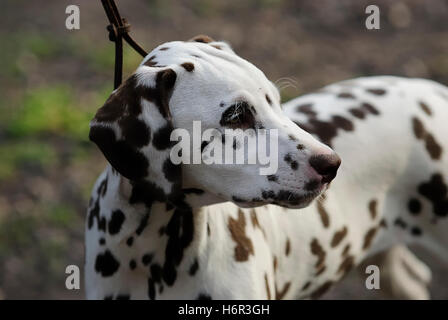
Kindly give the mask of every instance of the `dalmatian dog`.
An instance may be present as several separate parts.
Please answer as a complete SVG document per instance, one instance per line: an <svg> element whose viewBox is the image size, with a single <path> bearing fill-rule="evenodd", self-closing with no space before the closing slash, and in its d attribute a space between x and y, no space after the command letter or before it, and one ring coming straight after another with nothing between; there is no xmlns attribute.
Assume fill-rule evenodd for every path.
<svg viewBox="0 0 448 320"><path fill-rule="evenodd" d="M85 288L88 299L295 299L318 298L350 270L370 258L388 254L389 259L377 259L378 263L388 266L384 280L407 298L424 298L431 272L406 249L406 244L419 243L447 260L448 170L448 125L448 88L428 80L387 77L361 78L334 84L281 105L278 91L259 69L234 53L226 43L199 36L189 41L168 42L154 49L128 79L114 91L92 120L89 136L110 163L95 183L87 214L86 236ZM275 174L259 175L260 164L175 164L169 158L174 145L170 135L179 127L192 133L193 121L201 121L202 129L255 129L256 135L262 129L278 129L278 168ZM210 140L192 147L206 154ZM235 135L232 145L237 150L244 139ZM404 269L409 270L399 279L395 279ZM219 143L228 143L225 134Z"/></svg>

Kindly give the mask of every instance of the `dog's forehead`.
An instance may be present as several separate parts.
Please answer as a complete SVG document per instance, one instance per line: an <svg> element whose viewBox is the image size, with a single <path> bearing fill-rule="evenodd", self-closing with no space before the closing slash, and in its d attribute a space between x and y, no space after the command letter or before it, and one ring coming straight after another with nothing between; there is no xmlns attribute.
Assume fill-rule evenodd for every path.
<svg viewBox="0 0 448 320"><path fill-rule="evenodd" d="M142 65L150 62L157 66L168 67L181 66L187 70L196 72L197 76L205 78L209 77L213 77L213 81L218 81L222 78L227 80L231 78L235 81L243 82L245 85L254 86L272 89L272 84L266 77L263 72L251 63L237 55L230 47L227 43L216 41L207 43L195 42L174 41L162 44L157 47L143 60ZM220 77L215 77L218 73Z"/></svg>
<svg viewBox="0 0 448 320"><path fill-rule="evenodd" d="M200 62L201 59L205 59L226 60L241 63L242 58L235 54L228 44L224 42L211 42L207 43L184 41L175 41L162 44L155 48L149 55L154 57L157 61L163 61L166 65L178 63L187 59L192 59Z"/></svg>

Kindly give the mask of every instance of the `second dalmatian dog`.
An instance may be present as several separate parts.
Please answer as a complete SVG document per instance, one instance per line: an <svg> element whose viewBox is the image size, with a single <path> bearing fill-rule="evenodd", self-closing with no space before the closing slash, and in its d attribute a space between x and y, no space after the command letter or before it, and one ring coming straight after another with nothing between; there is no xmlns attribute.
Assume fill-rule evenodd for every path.
<svg viewBox="0 0 448 320"><path fill-rule="evenodd" d="M317 298L345 275L348 271L376 253L390 254L387 264L398 274L407 273L397 280L391 272L387 281L400 287L408 298L425 298L424 290L430 278L430 271L405 248L406 244L419 243L448 261L448 190L448 88L433 81L392 77L361 78L334 84L281 105L278 91L260 70L234 53L227 44L202 36L187 42L176 41L163 44L152 51L132 76L121 85L98 111L91 124L90 139L97 144L110 164L101 175L94 186L86 223L86 291L88 299L284 299ZM173 164L170 159L172 129L181 128L191 131L194 120L201 121L202 129L278 129L278 172L266 176L259 174L260 165L238 164ZM197 147L203 154L208 152L207 142ZM238 138L232 142L236 150L241 144Z"/></svg>

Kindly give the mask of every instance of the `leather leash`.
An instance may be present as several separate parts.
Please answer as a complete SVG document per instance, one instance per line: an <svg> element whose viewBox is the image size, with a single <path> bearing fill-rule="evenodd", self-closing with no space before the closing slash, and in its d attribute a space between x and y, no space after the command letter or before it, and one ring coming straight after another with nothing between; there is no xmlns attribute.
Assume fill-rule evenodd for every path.
<svg viewBox="0 0 448 320"><path fill-rule="evenodd" d="M130 25L125 18L121 18L120 14L114 0L101 0L102 4L107 16L110 23L107 27L107 29L109 32L109 40L115 43L115 58L114 81L114 90L121 84L122 80L123 56L123 39L137 52L144 57L148 54L129 34L130 30Z"/></svg>

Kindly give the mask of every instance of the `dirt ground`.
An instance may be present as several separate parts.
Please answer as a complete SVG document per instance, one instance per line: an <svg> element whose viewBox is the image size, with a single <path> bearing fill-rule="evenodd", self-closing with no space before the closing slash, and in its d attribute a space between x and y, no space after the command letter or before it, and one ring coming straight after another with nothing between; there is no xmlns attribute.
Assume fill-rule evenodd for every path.
<svg viewBox="0 0 448 320"><path fill-rule="evenodd" d="M83 290L69 291L65 289L65 266L72 264L82 267L84 254L83 241L84 217L92 184L105 165L102 155L87 139L88 121L113 88L113 44L108 41L105 27L107 23L100 1L76 0L81 10L81 29L68 31L65 27L65 7L73 2L69 0L26 1L3 0L0 24L0 278L0 299L83 299ZM441 0L372 1L344 0L301 1L295 0L231 0L225 1L117 0L121 13L132 23L132 35L148 50L166 41L188 39L197 34L207 34L216 39L228 41L238 54L254 63L280 87L284 101L336 81L361 76L385 74L430 78L448 85L448 3ZM370 292L363 287L364 280L354 273L325 295L323 299L383 299L381 292ZM448 299L448 281L444 274L446 266L417 248L416 253L427 261L433 270L432 297L438 299ZM366 4L377 4L381 11L381 30L367 30L364 25ZM125 74L132 73L141 58L131 50L125 49Z"/></svg>

